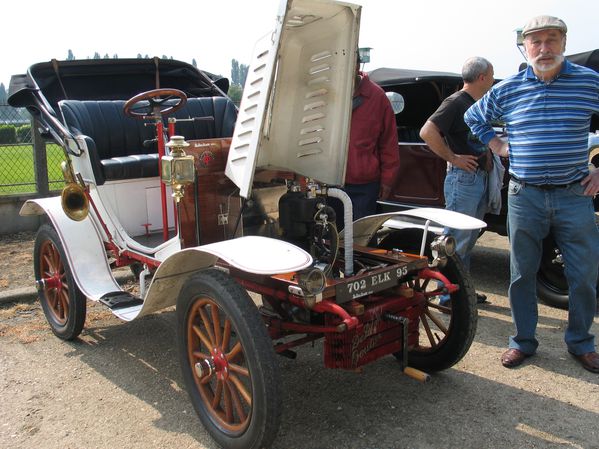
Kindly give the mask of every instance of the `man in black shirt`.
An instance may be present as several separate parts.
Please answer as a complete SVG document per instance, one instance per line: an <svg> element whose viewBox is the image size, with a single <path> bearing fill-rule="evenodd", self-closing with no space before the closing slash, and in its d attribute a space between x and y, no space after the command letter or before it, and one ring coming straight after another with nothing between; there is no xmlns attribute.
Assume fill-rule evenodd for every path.
<svg viewBox="0 0 599 449"><path fill-rule="evenodd" d="M464 85L461 90L446 98L421 129L420 136L432 151L449 163L444 188L446 209L466 214L479 219L483 218L487 210L488 200L488 173L492 167L492 157L489 151L470 131L463 118L465 111L490 89L494 81L493 65L482 57L472 57L463 64L462 73ZM455 237L457 244L456 250L468 270L470 263L470 253L476 242L479 230L464 230L448 229L447 232ZM478 303L485 302L486 298L483 294L477 294Z"/></svg>

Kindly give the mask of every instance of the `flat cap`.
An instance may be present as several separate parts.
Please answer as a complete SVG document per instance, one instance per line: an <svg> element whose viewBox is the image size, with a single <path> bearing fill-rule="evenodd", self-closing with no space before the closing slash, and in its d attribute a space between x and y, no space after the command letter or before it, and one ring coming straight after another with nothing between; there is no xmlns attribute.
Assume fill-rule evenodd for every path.
<svg viewBox="0 0 599 449"><path fill-rule="evenodd" d="M548 29L557 29L561 31L565 34L567 33L567 27L564 21L556 17L552 16L545 15L541 15L533 18L526 23L522 30L522 36L538 31Z"/></svg>

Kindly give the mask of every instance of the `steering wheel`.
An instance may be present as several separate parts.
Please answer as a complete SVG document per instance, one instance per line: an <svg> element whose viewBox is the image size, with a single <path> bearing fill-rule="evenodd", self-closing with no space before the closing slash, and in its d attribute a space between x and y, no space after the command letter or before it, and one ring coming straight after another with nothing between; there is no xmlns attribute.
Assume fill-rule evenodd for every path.
<svg viewBox="0 0 599 449"><path fill-rule="evenodd" d="M125 115L132 118L141 119L154 118L170 114L182 108L187 103L187 97L185 93L177 89L156 89L141 93L133 97L126 102L123 107ZM138 112L134 109L141 101L147 101L148 104L139 107ZM174 97L179 100L174 104L166 104L166 102Z"/></svg>

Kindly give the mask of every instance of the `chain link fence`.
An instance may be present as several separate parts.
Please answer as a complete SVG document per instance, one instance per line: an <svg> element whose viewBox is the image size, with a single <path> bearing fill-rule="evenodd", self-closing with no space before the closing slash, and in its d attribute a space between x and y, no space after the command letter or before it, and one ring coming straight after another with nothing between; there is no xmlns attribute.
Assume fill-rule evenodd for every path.
<svg viewBox="0 0 599 449"><path fill-rule="evenodd" d="M64 182L60 168L60 164L64 158L63 152L59 145L44 142L40 139L35 138L32 116L25 109L12 107L8 105L0 105L0 196L22 194L42 194L62 188Z"/></svg>

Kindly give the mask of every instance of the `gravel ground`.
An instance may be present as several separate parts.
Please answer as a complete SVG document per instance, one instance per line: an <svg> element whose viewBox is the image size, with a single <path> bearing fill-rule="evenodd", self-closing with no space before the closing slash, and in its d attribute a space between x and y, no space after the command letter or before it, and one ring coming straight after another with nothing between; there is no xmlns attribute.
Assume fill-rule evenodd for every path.
<svg viewBox="0 0 599 449"><path fill-rule="evenodd" d="M505 238L486 233L473 253L473 278L478 290L488 295L490 303L480 306L478 331L471 349L462 361L449 370L433 375L431 383L421 384L401 374L394 358L388 357L366 367L361 374L323 368L321 344L299 348L297 360L280 359L283 382L283 412L281 428L273 447L279 449L485 448L599 448L599 376L583 370L566 352L563 336L567 312L540 305L538 335L541 344L537 355L520 368L509 370L500 366L499 359L512 328L506 293L508 284L508 254ZM37 302L0 305L0 448L216 448L196 418L184 388L178 364L175 340L175 315L171 309L124 325L102 307L88 302L88 322L79 340L65 343L52 336ZM0 239L0 291L33 282L30 251L32 234ZM599 321L596 317L593 331L599 332Z"/></svg>

